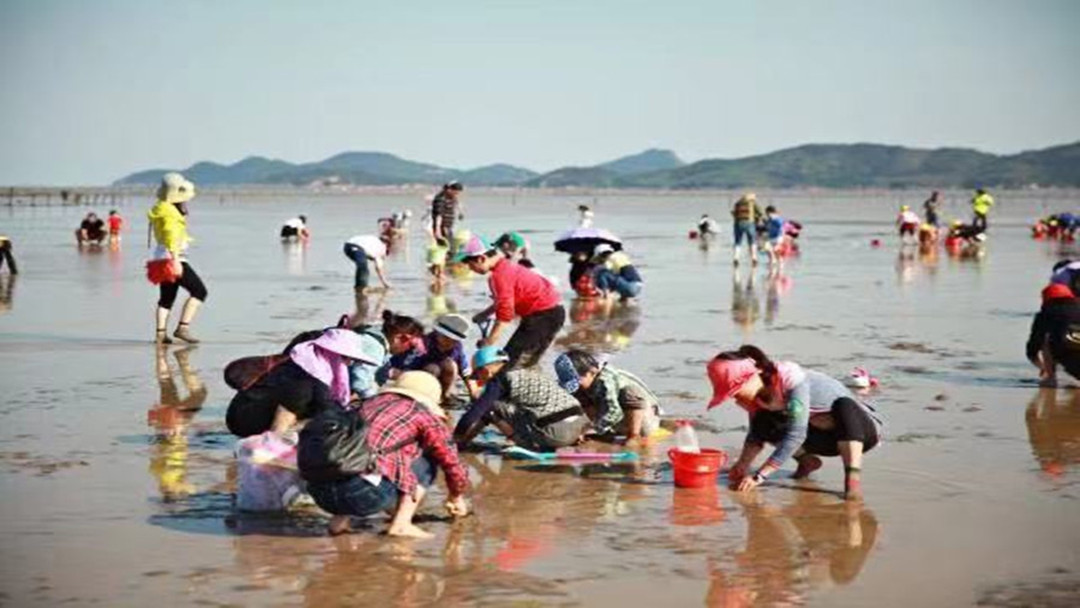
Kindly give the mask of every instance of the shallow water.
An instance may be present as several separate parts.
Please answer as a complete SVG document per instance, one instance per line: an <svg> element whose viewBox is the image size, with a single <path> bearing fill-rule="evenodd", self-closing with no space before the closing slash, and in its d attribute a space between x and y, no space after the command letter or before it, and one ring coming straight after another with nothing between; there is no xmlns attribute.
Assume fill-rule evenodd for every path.
<svg viewBox="0 0 1080 608"><path fill-rule="evenodd" d="M357 307L351 288L352 267L339 251L344 238L374 229L376 218L394 208L423 209L415 195L285 196L238 200L207 193L191 204L192 262L212 292L195 328L205 344L159 351L150 344L155 291L141 275L145 251L143 209L133 203L120 209L134 225L119 249L77 251L70 236L85 208L0 209L0 231L13 237L22 276L0 275L0 379L7 395L0 405L0 605L168 604L451 605L664 603L670 605L1073 605L1080 589L1080 398L1075 390L1039 390L1022 350L1039 291L1054 260L1078 252L1028 240L1025 224L1033 216L1078 205L1074 192L1001 193L985 255L977 259L923 256L897 246L890 226L898 203L921 204L915 193L816 193L762 197L805 225L801 254L774 280L762 270L733 273L727 236L705 250L685 235L703 210L723 220L726 198L702 193L584 197L468 193L468 226L492 237L505 228L526 231L540 269L565 281L565 259L548 248L554 236L573 223L577 203L593 203L599 224L621 235L646 278L646 291L637 305L606 310L576 303L563 341L609 351L615 364L641 374L663 397L670 416L704 417L704 443L737 452L746 417L731 406L703 413L708 391L702 364L719 349L753 341L770 352L837 375L863 364L883 381L876 400L887 417L889 440L866 457L864 507L843 504L840 463L830 460L810 484L780 478L752 495L673 489L663 444L649 450L639 465L540 466L469 453L476 515L456 523L446 522L434 499L422 524L438 536L426 544L392 541L370 532L329 539L318 516L281 519L238 516L231 509L233 439L224 431L223 414L231 394L221 380L222 365L238 356L275 351L294 333L326 324ZM424 244L414 221L414 236L389 264L394 289L384 300L365 303L373 315L380 305L430 318L442 305L470 313L487 302L483 279L453 281L441 300L429 293L421 268ZM275 235L280 222L298 212L309 216L315 237L309 246L281 245ZM960 193L952 193L944 216L967 214Z"/></svg>

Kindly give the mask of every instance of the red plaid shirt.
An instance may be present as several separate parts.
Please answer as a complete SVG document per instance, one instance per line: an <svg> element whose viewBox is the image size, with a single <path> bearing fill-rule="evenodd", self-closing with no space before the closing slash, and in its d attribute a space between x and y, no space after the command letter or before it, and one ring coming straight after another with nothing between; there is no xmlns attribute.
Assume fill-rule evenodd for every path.
<svg viewBox="0 0 1080 608"><path fill-rule="evenodd" d="M384 450L388 452L377 457L378 472L395 484L401 493L411 494L417 486L417 480L411 469L413 462L426 451L444 472L449 493L452 497L462 495L468 487L468 475L460 460L448 428L422 405L404 396L392 393L384 393L368 400L361 405L360 414L369 424L367 439L369 447L373 450Z"/></svg>

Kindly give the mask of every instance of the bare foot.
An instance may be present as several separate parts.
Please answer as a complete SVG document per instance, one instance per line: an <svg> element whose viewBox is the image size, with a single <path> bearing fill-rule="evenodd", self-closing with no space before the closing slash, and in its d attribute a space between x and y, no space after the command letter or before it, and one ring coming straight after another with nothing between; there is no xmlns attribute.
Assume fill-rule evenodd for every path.
<svg viewBox="0 0 1080 608"><path fill-rule="evenodd" d="M1044 377L1039 382L1039 386L1043 388L1057 388L1057 382L1056 377Z"/></svg>
<svg viewBox="0 0 1080 608"><path fill-rule="evenodd" d="M349 516L333 516L328 526L328 531L331 536L336 536L348 533L352 531L351 524L351 520Z"/></svg>
<svg viewBox="0 0 1080 608"><path fill-rule="evenodd" d="M434 538L434 534L426 531L410 523L388 529L386 533L389 536L425 540Z"/></svg>

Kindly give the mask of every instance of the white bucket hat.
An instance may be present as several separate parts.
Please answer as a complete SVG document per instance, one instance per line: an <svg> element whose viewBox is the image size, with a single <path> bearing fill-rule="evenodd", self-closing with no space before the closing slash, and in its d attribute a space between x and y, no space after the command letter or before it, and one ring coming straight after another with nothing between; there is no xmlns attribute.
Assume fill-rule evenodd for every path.
<svg viewBox="0 0 1080 608"><path fill-rule="evenodd" d="M169 203L182 203L190 201L195 195L195 185L179 173L173 172L169 172L164 175L157 191L157 198L161 201Z"/></svg>
<svg viewBox="0 0 1080 608"><path fill-rule="evenodd" d="M434 330L440 334L456 341L462 342L467 339L470 326L468 320L463 316L456 314L445 314L438 317L435 322Z"/></svg>

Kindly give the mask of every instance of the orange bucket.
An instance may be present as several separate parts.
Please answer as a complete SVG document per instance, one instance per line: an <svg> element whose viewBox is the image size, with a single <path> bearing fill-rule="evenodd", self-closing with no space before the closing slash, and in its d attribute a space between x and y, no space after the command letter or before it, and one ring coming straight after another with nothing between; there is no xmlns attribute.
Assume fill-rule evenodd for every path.
<svg viewBox="0 0 1080 608"><path fill-rule="evenodd" d="M721 450L701 448L700 453L682 452L675 448L670 448L668 454L673 466L675 486L685 488L697 488L715 484L720 471L727 462L727 454Z"/></svg>

